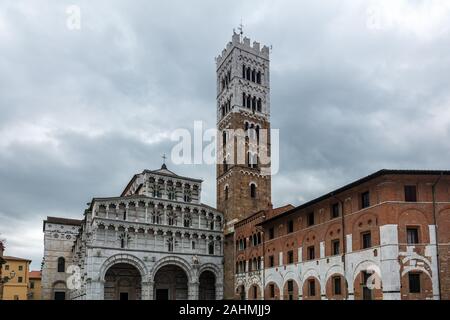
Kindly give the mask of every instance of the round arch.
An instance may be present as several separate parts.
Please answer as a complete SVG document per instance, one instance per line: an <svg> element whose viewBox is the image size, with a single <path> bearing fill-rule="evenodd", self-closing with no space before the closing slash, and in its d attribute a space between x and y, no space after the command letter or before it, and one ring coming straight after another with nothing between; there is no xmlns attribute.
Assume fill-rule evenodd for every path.
<svg viewBox="0 0 450 320"><path fill-rule="evenodd" d="M192 282L197 279L195 279L193 273L192 273L190 264L185 260L179 257L175 256L168 256L164 258L159 260L153 267L149 273L149 280L153 282L156 274L158 270L165 266L172 265L174 265L179 267L186 273L189 282Z"/></svg>
<svg viewBox="0 0 450 320"><path fill-rule="evenodd" d="M120 263L129 264L135 267L139 272L143 280L145 279L148 273L147 268L143 262L138 258L132 255L128 254L117 254L108 258L102 265L99 272L100 276L100 279L103 283L105 280L105 276L108 270L113 266Z"/></svg>

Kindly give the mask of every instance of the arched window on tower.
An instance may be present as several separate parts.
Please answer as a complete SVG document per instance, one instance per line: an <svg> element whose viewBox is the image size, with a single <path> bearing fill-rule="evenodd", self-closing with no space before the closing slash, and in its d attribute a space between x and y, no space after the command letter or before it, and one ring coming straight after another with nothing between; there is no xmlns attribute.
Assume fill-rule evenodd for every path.
<svg viewBox="0 0 450 320"><path fill-rule="evenodd" d="M246 106L247 108L251 108L251 96L249 95L247 95L247 101Z"/></svg>
<svg viewBox="0 0 450 320"><path fill-rule="evenodd" d="M262 111L262 101L260 97L257 102L257 111L260 112Z"/></svg>
<svg viewBox="0 0 450 320"><path fill-rule="evenodd" d="M225 200L228 200L229 194L229 188L227 185L225 188Z"/></svg>
<svg viewBox="0 0 450 320"><path fill-rule="evenodd" d="M224 150L226 148L227 140L227 136L226 131L223 131L222 136L223 142L223 146Z"/></svg>
<svg viewBox="0 0 450 320"><path fill-rule="evenodd" d="M244 108L245 106L246 108L246 94L244 93L242 94L243 100L242 104Z"/></svg>
<svg viewBox="0 0 450 320"><path fill-rule="evenodd" d="M187 213L184 217L184 227L190 227L191 225L192 219L190 215L188 214Z"/></svg>
<svg viewBox="0 0 450 320"><path fill-rule="evenodd" d="M246 76L246 67L244 64L242 67L242 78L244 78L245 80Z"/></svg>
<svg viewBox="0 0 450 320"><path fill-rule="evenodd" d="M57 267L57 272L65 272L65 258L61 257L58 258Z"/></svg>
<svg viewBox="0 0 450 320"><path fill-rule="evenodd" d="M259 125L257 125L255 130L256 132L256 136L257 144L259 144L260 133L260 129Z"/></svg>
<svg viewBox="0 0 450 320"><path fill-rule="evenodd" d="M253 183L251 183L250 186L250 197L252 198L256 198L256 185Z"/></svg>
<svg viewBox="0 0 450 320"><path fill-rule="evenodd" d="M256 82L256 72L254 69L252 72L252 77L251 81L254 82Z"/></svg>
<svg viewBox="0 0 450 320"><path fill-rule="evenodd" d="M261 72L258 72L257 75L256 80L257 78L257 83L260 84L261 84Z"/></svg>
<svg viewBox="0 0 450 320"><path fill-rule="evenodd" d="M214 253L214 242L212 241L210 241L208 245L208 254L209 254L213 255Z"/></svg>
<svg viewBox="0 0 450 320"><path fill-rule="evenodd" d="M247 68L246 77L246 79L250 81L251 79L251 69L249 68Z"/></svg>
<svg viewBox="0 0 450 320"><path fill-rule="evenodd" d="M252 102L252 111L255 112L257 106L257 102L256 97L253 97Z"/></svg>

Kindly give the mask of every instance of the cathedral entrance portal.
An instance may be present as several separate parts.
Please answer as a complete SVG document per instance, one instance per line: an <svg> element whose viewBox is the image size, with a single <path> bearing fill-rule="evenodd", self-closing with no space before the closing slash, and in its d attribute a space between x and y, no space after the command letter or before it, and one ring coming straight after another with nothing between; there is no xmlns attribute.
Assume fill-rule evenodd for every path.
<svg viewBox="0 0 450 320"><path fill-rule="evenodd" d="M141 300L141 276L138 270L133 266L129 264L125 263L120 263L114 265L108 269L105 276L104 295L104 300Z"/></svg>
<svg viewBox="0 0 450 320"><path fill-rule="evenodd" d="M216 295L215 286L216 278L213 272L207 270L207 271L202 272L199 278L199 299L202 300L214 300L216 299Z"/></svg>
<svg viewBox="0 0 450 320"><path fill-rule="evenodd" d="M158 300L188 300L188 277L183 269L175 265L167 265L157 270L154 280L154 287L155 292L154 297Z"/></svg>

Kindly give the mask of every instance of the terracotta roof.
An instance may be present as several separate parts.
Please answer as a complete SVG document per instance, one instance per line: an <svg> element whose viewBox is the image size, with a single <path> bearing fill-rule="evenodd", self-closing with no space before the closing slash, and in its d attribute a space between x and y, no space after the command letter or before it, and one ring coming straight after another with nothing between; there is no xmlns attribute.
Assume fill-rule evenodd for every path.
<svg viewBox="0 0 450 320"><path fill-rule="evenodd" d="M15 261L25 261L32 262L30 261L32 260L23 258L11 256L3 256L4 259L8 261L8 260Z"/></svg>
<svg viewBox="0 0 450 320"><path fill-rule="evenodd" d="M61 224L74 225L80 225L82 224L82 220L75 219L71 219L59 217L47 217L47 220L44 222L51 223Z"/></svg>
<svg viewBox="0 0 450 320"><path fill-rule="evenodd" d="M30 271L29 274L29 278L32 279L41 279L41 271Z"/></svg>
<svg viewBox="0 0 450 320"><path fill-rule="evenodd" d="M273 217L276 216L294 208L295 207L291 204L289 204L276 208L273 209L268 212L272 218Z"/></svg>
<svg viewBox="0 0 450 320"><path fill-rule="evenodd" d="M269 219L292 209L295 208L292 204L288 204L274 209L270 208L265 210L260 210L237 222L234 224L238 227L244 225L255 218L259 215L262 216L266 216L266 219Z"/></svg>

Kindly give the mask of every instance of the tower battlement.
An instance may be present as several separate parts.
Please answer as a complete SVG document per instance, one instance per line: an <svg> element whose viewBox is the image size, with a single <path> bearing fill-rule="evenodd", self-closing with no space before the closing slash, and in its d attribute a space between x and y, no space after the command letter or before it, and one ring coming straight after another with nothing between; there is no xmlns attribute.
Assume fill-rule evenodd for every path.
<svg viewBox="0 0 450 320"><path fill-rule="evenodd" d="M261 44L255 40L252 45L250 38L246 37L241 37L241 35L233 31L232 39L222 51L220 55L216 57L216 63L217 69L229 54L232 50L234 46L244 50L248 51L256 55L268 60L270 52L269 47L265 45L261 48Z"/></svg>

